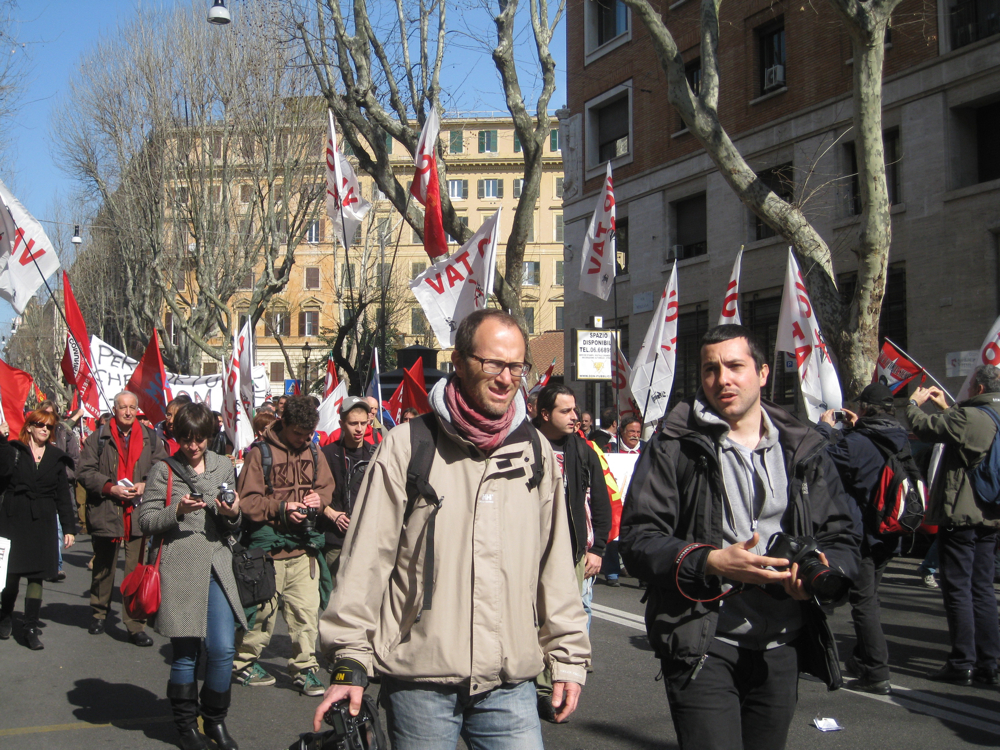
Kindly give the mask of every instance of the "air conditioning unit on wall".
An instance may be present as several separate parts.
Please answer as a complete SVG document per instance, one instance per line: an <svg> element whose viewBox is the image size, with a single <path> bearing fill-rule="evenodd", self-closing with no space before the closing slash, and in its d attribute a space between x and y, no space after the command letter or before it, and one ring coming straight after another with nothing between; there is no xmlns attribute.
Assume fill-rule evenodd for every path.
<svg viewBox="0 0 1000 750"><path fill-rule="evenodd" d="M785 73L783 65L775 65L765 69L765 85L764 87L766 91L774 89L785 85Z"/></svg>

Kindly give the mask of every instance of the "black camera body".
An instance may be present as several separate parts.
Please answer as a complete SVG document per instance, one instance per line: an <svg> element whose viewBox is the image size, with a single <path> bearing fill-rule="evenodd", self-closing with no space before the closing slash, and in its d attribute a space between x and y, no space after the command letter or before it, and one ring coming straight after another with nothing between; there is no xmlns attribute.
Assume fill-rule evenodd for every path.
<svg viewBox="0 0 1000 750"><path fill-rule="evenodd" d="M224 482L218 488L217 502L224 504L231 508L234 503L236 496L235 491L227 485L229 484Z"/></svg>
<svg viewBox="0 0 1000 750"><path fill-rule="evenodd" d="M377 705L372 697L365 695L362 700L362 706L357 716L351 716L349 709L349 700L345 699L334 704L324 716L324 721L332 728L324 732L302 734L297 741L290 746L288 750L389 750L379 721Z"/></svg>
<svg viewBox="0 0 1000 750"><path fill-rule="evenodd" d="M808 536L795 536L778 531L769 538L766 556L787 559L790 565L795 563L799 565L798 578L803 581L806 592L817 599L822 604L836 604L845 599L854 582L842 573L831 568L823 563L819 556L820 549L815 539Z"/></svg>

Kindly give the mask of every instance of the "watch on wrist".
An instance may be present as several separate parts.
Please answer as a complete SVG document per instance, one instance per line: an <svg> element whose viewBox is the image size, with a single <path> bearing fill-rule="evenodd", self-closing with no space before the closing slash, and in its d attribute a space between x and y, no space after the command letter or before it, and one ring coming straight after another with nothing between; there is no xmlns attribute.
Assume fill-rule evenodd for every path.
<svg viewBox="0 0 1000 750"><path fill-rule="evenodd" d="M913 399L912 398L909 400L909 404L919 408L920 405Z"/></svg>

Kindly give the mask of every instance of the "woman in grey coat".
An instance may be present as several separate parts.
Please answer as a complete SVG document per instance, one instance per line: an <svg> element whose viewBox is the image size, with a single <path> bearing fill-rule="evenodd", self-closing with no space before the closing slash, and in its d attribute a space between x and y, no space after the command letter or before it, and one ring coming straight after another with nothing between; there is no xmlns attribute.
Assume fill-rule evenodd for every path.
<svg viewBox="0 0 1000 750"><path fill-rule="evenodd" d="M230 506L217 500L222 483L234 486L234 469L229 458L207 451L207 445L216 428L213 414L204 404L190 403L181 407L174 417L173 432L180 448L170 463L160 462L150 469L138 521L143 534L154 535L150 561L154 560L161 540L161 604L155 618L155 631L171 639L174 657L167 689L183 750L203 750L206 746L197 729L199 702L196 681L196 668L203 639L208 656L205 682L199 698L205 733L221 750L238 750L238 744L230 737L224 724L231 698L230 686L236 626L247 627L232 568L232 553L225 540L239 531L241 520L238 496ZM168 479L172 472L170 500L166 503ZM202 497L191 492L190 483Z"/></svg>

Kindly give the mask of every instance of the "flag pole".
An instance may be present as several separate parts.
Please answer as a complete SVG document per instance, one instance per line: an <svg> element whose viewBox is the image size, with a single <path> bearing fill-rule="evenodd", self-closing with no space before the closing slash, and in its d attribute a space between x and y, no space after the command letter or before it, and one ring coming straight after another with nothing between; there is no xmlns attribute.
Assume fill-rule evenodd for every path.
<svg viewBox="0 0 1000 750"><path fill-rule="evenodd" d="M616 376L620 347L618 323L618 312L617 283L613 278L613 293L614 299L613 303L614 309L615 324L614 348L612 352L612 381L614 388L614 407L617 413L620 408L620 403L619 380ZM617 265L617 248L615 254L615 262ZM619 426L621 416L619 413ZM655 370L655 361L654 363L654 372Z"/></svg>
<svg viewBox="0 0 1000 750"><path fill-rule="evenodd" d="M653 365L649 383L647 387L647 394L643 408L642 414L643 428L645 427L646 422L645 418L651 393L653 381L653 377L655 374L657 361L658 361L659 350L658 348L654 355Z"/></svg>
<svg viewBox="0 0 1000 750"><path fill-rule="evenodd" d="M922 372L926 374L942 391L946 395L951 399L953 403L957 403L957 401L939 381L922 365L910 355L901 347L887 337L884 340L889 343L907 357L911 361L920 368Z"/></svg>

